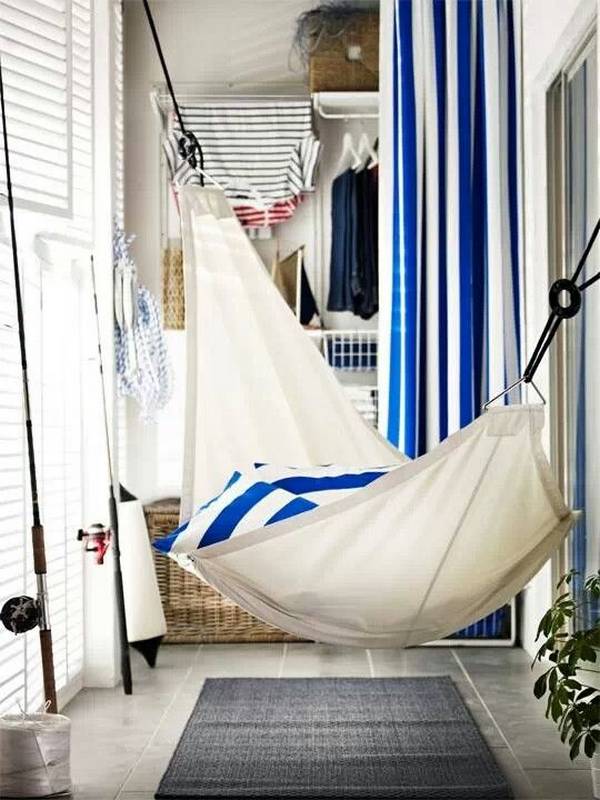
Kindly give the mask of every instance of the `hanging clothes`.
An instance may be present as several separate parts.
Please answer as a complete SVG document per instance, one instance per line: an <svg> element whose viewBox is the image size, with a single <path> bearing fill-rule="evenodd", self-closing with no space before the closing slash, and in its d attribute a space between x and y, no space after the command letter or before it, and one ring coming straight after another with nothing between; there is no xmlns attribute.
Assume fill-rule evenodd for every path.
<svg viewBox="0 0 600 800"><path fill-rule="evenodd" d="M332 235L330 265L330 283L327 307L328 311L349 311L366 320L370 319L378 310L378 248L377 243L378 203L378 170L374 167L357 170L349 168L336 177L332 184L331 211Z"/></svg>
<svg viewBox="0 0 600 800"><path fill-rule="evenodd" d="M248 228L256 228L274 225L286 221L292 217L302 200L302 196L290 198L284 201L278 202L263 210L257 208L253 206L235 205L235 213L243 227Z"/></svg>
<svg viewBox="0 0 600 800"><path fill-rule="evenodd" d="M181 108L184 125L196 136L202 147L205 172L223 187L232 206L244 209L240 214L241 222L248 215L247 208L253 208L260 216L257 220L245 221L248 227L255 221L258 227L265 225L266 216L272 224L289 219L303 193L313 191L320 147L312 129L312 112L310 100L301 99L292 101L264 102L232 101L231 105L188 105ZM201 183L200 175L180 156L178 144L179 130L175 124L163 146L174 183L178 186Z"/></svg>

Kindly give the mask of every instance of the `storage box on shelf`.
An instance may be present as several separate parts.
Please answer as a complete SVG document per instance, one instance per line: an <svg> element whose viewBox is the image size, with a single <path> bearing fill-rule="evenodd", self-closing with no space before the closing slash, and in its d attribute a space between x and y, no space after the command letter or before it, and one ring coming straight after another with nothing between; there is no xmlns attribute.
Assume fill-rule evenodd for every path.
<svg viewBox="0 0 600 800"><path fill-rule="evenodd" d="M309 61L309 84L311 92L334 91L377 91L379 83L379 17L377 13L357 13L354 20L340 36L322 34Z"/></svg>
<svg viewBox="0 0 600 800"><path fill-rule="evenodd" d="M166 643L231 643L297 641L296 638L260 621L220 594L200 579L183 569L172 560L158 553L154 553L155 565L161 598L167 623ZM169 499L150 504L144 507L149 535L151 540L173 531L179 525L179 499Z"/></svg>

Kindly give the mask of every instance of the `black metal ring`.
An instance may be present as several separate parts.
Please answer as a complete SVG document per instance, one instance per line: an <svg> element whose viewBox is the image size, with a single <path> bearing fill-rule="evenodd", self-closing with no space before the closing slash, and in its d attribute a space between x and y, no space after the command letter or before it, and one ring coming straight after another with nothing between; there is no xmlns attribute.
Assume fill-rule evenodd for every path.
<svg viewBox="0 0 600 800"><path fill-rule="evenodd" d="M562 319L566 319L574 317L580 309L581 305L581 292L574 282L566 278L562 278L555 281L550 288L549 295L549 302L553 312L558 317ZM563 305L560 300L561 295L565 291L569 297L568 305Z"/></svg>

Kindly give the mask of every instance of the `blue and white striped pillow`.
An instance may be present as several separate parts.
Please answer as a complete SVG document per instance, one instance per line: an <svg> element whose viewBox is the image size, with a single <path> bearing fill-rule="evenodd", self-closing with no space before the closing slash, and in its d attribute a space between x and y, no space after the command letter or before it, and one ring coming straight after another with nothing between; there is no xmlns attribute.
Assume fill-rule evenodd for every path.
<svg viewBox="0 0 600 800"><path fill-rule="evenodd" d="M188 521L184 523L171 534L154 542L154 547L164 553L188 553L193 550L208 546L291 517L317 507L317 503L294 494L257 478L256 474L245 475L235 472L222 492L200 507Z"/></svg>
<svg viewBox="0 0 600 800"><path fill-rule="evenodd" d="M322 505L341 499L370 484L391 470L395 469L398 465L375 467L364 469L351 469L337 465L330 465L304 468L282 467L269 464L255 463L255 472L260 478L280 488L316 503Z"/></svg>
<svg viewBox="0 0 600 800"><path fill-rule="evenodd" d="M304 468L279 467L267 464L255 464L255 471L247 475L235 472L221 493L201 506L188 521L184 523L172 533L154 542L154 547L164 553L187 553L272 524L289 518L342 498L365 487L391 470L394 466L379 467L366 470L352 470L334 465Z"/></svg>

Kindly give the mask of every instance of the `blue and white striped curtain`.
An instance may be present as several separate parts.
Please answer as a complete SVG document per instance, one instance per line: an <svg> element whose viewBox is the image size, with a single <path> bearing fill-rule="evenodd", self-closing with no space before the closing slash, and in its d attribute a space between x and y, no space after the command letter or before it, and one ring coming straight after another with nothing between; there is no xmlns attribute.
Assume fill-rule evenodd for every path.
<svg viewBox="0 0 600 800"><path fill-rule="evenodd" d="M521 325L522 321L519 73L520 12L516 0L394 0L392 101L393 117L393 236L390 274L382 273L381 295L390 291L388 363L383 365L383 433L403 452L412 457L420 455L479 415L482 404L521 375ZM509 624L508 609L503 609L458 634L460 638L503 636Z"/></svg>
<svg viewBox="0 0 600 800"><path fill-rule="evenodd" d="M394 0L393 94L394 154L392 268L380 290L391 293L389 359L387 367L387 395L384 399L384 434L404 452L412 457L423 453L479 415L482 403L516 379L521 373L521 273L519 129L519 5L506 0Z"/></svg>

